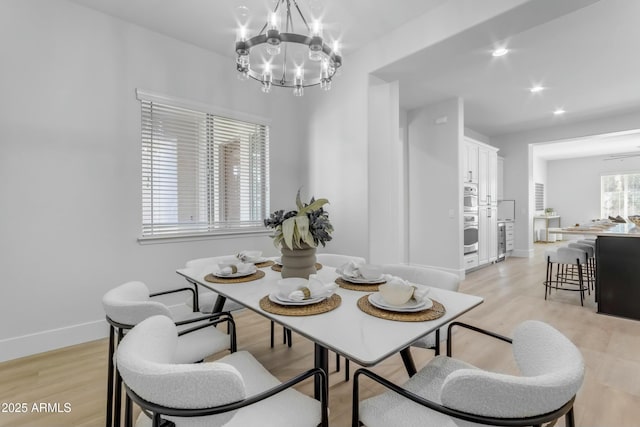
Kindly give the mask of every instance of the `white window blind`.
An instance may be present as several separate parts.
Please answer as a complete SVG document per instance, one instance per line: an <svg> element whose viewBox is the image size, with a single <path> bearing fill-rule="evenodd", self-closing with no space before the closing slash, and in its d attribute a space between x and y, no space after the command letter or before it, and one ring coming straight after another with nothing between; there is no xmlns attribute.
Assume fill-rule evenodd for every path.
<svg viewBox="0 0 640 427"><path fill-rule="evenodd" d="M142 237L168 237L223 233L256 229L264 230L263 220L269 215L269 126L215 115L165 103L141 99L142 123Z"/></svg>

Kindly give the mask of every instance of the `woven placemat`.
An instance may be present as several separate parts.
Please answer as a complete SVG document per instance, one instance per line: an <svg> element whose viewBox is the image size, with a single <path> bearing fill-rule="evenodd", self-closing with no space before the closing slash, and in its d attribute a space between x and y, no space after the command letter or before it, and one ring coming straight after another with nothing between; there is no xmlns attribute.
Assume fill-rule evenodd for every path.
<svg viewBox="0 0 640 427"><path fill-rule="evenodd" d="M209 282L214 283L223 284L240 283L253 281L265 277L265 272L261 270L257 270L256 272L250 275L241 277L231 278L218 277L212 274L206 275L204 279Z"/></svg>
<svg viewBox="0 0 640 427"><path fill-rule="evenodd" d="M361 311L376 317L388 320L410 322L416 322L432 320L442 317L446 311L443 305L437 301L432 299L433 304L432 308L426 310L415 312L396 312L379 309L371 304L368 299L369 295L365 295L356 302Z"/></svg>
<svg viewBox="0 0 640 427"><path fill-rule="evenodd" d="M276 263L275 262L271 260L253 264L258 268L262 268L272 266Z"/></svg>
<svg viewBox="0 0 640 427"><path fill-rule="evenodd" d="M282 266L283 265L274 263L271 268L271 269L275 271L280 272L282 271ZM319 263L316 263L315 265L316 271L321 270L323 266Z"/></svg>
<svg viewBox="0 0 640 427"><path fill-rule="evenodd" d="M262 298L259 302L260 308L269 313L290 316L305 316L319 314L331 311L337 308L341 303L341 297L334 293L332 296L318 303L302 306L285 306L274 303L270 300L268 295Z"/></svg>
<svg viewBox="0 0 640 427"><path fill-rule="evenodd" d="M334 282L339 285L339 287L346 289L351 290L366 292L376 292L379 290L378 286L387 282L383 282L372 284L356 284L345 280L339 277Z"/></svg>

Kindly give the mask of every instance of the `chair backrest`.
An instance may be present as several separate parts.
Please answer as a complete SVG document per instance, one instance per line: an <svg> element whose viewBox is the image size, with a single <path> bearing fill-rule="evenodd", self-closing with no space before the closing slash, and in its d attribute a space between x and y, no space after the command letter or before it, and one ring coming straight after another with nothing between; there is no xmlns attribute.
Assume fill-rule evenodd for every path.
<svg viewBox="0 0 640 427"><path fill-rule="evenodd" d="M400 264L384 264L382 268L383 273L397 276L412 283L419 284L442 289L454 291L458 291L460 280L458 276L452 273L432 268Z"/></svg>
<svg viewBox="0 0 640 427"><path fill-rule="evenodd" d="M452 372L444 381L441 392L441 401L443 405L462 411L478 415L503 418L519 418L545 414L561 407L575 396L582 384L584 377L584 361L578 348L567 338L554 328L543 322L530 320L522 323L515 329L513 341L513 353L522 376L499 374L479 369L462 369Z"/></svg>
<svg viewBox="0 0 640 427"><path fill-rule="evenodd" d="M359 264L365 264L366 262L365 258L362 257L345 255L325 253L316 253L316 260L323 265L330 267L336 268L341 266L351 261L353 261Z"/></svg>
<svg viewBox="0 0 640 427"><path fill-rule="evenodd" d="M175 364L173 360L178 342L177 328L171 319L165 316L152 316L136 325L123 339L117 348L116 365L126 385L141 398L153 403L174 408L209 408L245 399L246 395L243 378L236 368L224 363ZM199 419L209 425L214 426L223 425L233 417L234 411Z"/></svg>
<svg viewBox="0 0 640 427"><path fill-rule="evenodd" d="M201 258L190 260L186 262L185 267L192 269L200 269L212 267L219 263L226 262L231 262L238 261L234 255L224 255L226 256L221 256Z"/></svg>
<svg viewBox="0 0 640 427"><path fill-rule="evenodd" d="M137 281L132 281L123 284L109 291L103 296L102 301L103 307L106 314L110 319L124 325L133 326L145 319L154 315L163 315L171 318L171 312L167 306L159 302L149 300L149 289L143 282Z"/></svg>

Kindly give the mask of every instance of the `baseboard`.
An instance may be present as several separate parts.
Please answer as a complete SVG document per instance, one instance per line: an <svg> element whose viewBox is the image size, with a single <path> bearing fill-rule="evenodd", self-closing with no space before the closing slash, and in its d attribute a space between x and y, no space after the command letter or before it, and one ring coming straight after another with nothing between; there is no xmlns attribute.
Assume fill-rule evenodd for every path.
<svg viewBox="0 0 640 427"><path fill-rule="evenodd" d="M533 256L534 254L534 249L522 250L524 249L514 249L510 255L510 256L517 257L521 257L528 258Z"/></svg>
<svg viewBox="0 0 640 427"><path fill-rule="evenodd" d="M109 331L108 326L105 320L99 320L60 328L47 330L35 333L0 340L0 362L11 360L44 352L99 339L106 337Z"/></svg>

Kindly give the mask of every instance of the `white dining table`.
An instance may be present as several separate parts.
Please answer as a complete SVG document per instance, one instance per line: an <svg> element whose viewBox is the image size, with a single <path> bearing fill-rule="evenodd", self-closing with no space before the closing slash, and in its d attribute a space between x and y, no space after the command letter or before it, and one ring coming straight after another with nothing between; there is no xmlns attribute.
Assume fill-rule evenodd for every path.
<svg viewBox="0 0 640 427"><path fill-rule="evenodd" d="M403 361L407 364L406 358L411 358L409 347L413 342L435 331L483 302L481 297L432 287L428 296L444 305L446 313L436 320L415 322L395 321L375 317L360 310L357 305L358 298L371 293L338 288L336 292L342 299L340 306L333 310L325 313L305 316L290 316L273 314L262 309L259 304L260 299L277 290L278 280L282 279L281 273L273 270L269 267L261 268L265 273L264 277L254 281L238 283L212 283L205 280L205 276L213 271L213 266L177 269L177 273L189 281L214 291L220 296L216 306L221 308L225 298L232 300L261 315L311 340L315 345L315 365L328 373L328 349L362 366L372 366L402 351ZM326 283L333 282L338 276L334 268L324 266L318 273L318 278ZM316 397L319 397L319 387L316 383Z"/></svg>

